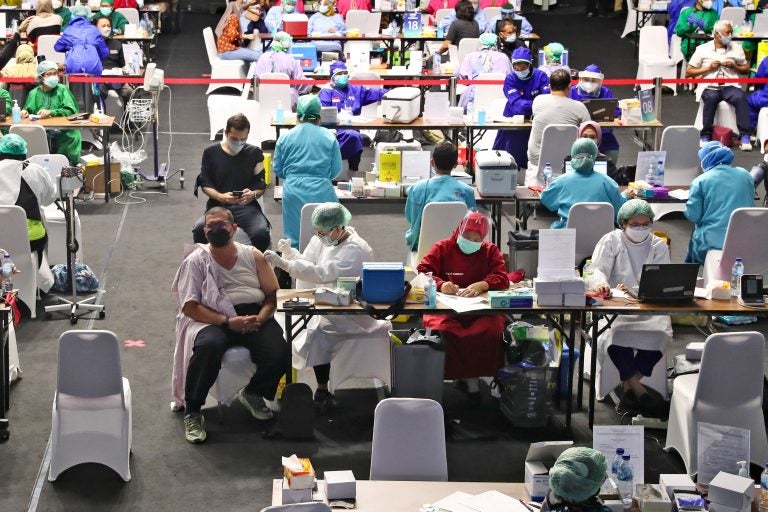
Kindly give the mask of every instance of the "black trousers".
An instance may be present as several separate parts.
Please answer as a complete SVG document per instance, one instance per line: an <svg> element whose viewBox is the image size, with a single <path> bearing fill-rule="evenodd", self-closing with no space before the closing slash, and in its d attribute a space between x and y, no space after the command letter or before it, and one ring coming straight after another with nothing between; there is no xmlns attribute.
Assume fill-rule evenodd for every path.
<svg viewBox="0 0 768 512"><path fill-rule="evenodd" d="M257 370L245 388L248 393L257 394L272 401L281 377L286 373L288 348L284 338L282 329L274 319L271 319L257 331L242 334L214 325L210 325L199 332L196 338L187 371L185 386L186 413L199 412L211 387L215 382L219 372L222 358L227 349L235 345L244 346L249 350L252 361L257 365ZM237 315L257 314L260 309L259 305L250 304L236 306Z"/></svg>
<svg viewBox="0 0 768 512"><path fill-rule="evenodd" d="M257 201L253 201L245 205L224 205L232 214L239 229L243 229L250 239L253 246L263 252L269 248L271 241L271 225L262 211L260 206ZM200 216L193 227L193 239L194 243L208 243L204 231L204 216Z"/></svg>
<svg viewBox="0 0 768 512"><path fill-rule="evenodd" d="M662 351L635 349L629 347L610 345L607 350L607 352L611 360L617 368L622 382L628 380L638 372L645 377L650 377L656 364L662 359L663 355Z"/></svg>
<svg viewBox="0 0 768 512"><path fill-rule="evenodd" d="M735 108L737 120L737 125L740 136L750 135L752 131L751 123L749 119L749 108L744 91L740 87L730 86L726 86L715 89L707 89L703 91L701 98L703 106L701 135L711 136L716 112L720 101L725 101Z"/></svg>

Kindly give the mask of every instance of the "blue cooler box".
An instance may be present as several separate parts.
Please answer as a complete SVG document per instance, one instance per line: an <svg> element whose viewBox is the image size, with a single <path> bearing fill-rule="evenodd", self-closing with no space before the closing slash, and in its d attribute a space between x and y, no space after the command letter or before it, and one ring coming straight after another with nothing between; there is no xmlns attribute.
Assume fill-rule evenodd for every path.
<svg viewBox="0 0 768 512"><path fill-rule="evenodd" d="M299 61L303 71L314 71L318 65L316 44L310 43L295 43L290 47L290 52L294 58Z"/></svg>
<svg viewBox="0 0 768 512"><path fill-rule="evenodd" d="M367 302L372 303L392 303L399 299L403 293L405 277L403 262L364 262L362 274L362 299Z"/></svg>

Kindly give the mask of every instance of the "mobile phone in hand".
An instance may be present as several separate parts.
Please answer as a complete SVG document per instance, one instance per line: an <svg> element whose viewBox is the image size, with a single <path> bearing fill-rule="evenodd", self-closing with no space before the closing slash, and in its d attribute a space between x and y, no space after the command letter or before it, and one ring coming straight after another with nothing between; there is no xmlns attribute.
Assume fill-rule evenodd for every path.
<svg viewBox="0 0 768 512"><path fill-rule="evenodd" d="M242 197L244 192L242 191L244 190L239 190L235 191L232 191L233 196L238 197Z"/></svg>

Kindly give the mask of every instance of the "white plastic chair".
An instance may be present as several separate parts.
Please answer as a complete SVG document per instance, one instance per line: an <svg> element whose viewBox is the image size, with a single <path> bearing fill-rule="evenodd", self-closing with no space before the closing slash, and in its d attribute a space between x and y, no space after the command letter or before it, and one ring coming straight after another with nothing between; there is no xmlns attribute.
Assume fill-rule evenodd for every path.
<svg viewBox="0 0 768 512"><path fill-rule="evenodd" d="M714 125L726 127L732 130L734 134L739 134L739 130L737 122L735 107L724 101L720 101L715 112ZM699 106L695 120L694 125L700 131L703 127L703 102L699 102Z"/></svg>
<svg viewBox="0 0 768 512"><path fill-rule="evenodd" d="M445 8L443 9L438 9L435 14L435 26L439 25L440 21L441 21L446 17L455 11L451 8Z"/></svg>
<svg viewBox="0 0 768 512"><path fill-rule="evenodd" d="M422 214L417 251L410 253L411 259L411 267L415 268L435 243L446 238L450 237L453 232L466 215L468 209L465 203L458 201L450 202L433 202L429 203L425 206Z"/></svg>
<svg viewBox="0 0 768 512"><path fill-rule="evenodd" d="M496 17L501 15L501 7L494 7L490 6L483 9L483 12L486 20L491 20Z"/></svg>
<svg viewBox="0 0 768 512"><path fill-rule="evenodd" d="M481 45L479 38L464 38L460 40L458 47L458 60L455 64L458 68L466 57L466 56L474 52L480 51Z"/></svg>
<svg viewBox="0 0 768 512"><path fill-rule="evenodd" d="M345 22L348 30L355 28L360 30L362 35L367 35L374 36L380 34L381 12L371 12L364 10L349 10L347 13Z"/></svg>
<svg viewBox="0 0 768 512"><path fill-rule="evenodd" d="M536 180L540 185L544 183L543 175L542 171L545 164L549 162L552 166L554 176L561 174L562 164L566 157L570 155L571 148L577 137L578 131L578 127L574 125L558 124L552 124L545 127L542 135L538 166L536 169L537 173Z"/></svg>
<svg viewBox="0 0 768 512"><path fill-rule="evenodd" d="M291 101L291 89L289 85L285 84L268 84L260 83L254 94L258 93L259 116L257 125L258 131L257 135L259 143L265 140L276 140L276 130L271 125L273 113L275 108L280 101L286 110L290 109ZM258 77L262 80L270 79L285 80L289 78L287 74L283 73L266 73Z"/></svg>
<svg viewBox="0 0 768 512"><path fill-rule="evenodd" d="M309 503L302 503L286 505L276 505L263 508L260 512L331 512L332 510L329 506L321 502L313 502Z"/></svg>
<svg viewBox="0 0 768 512"><path fill-rule="evenodd" d="M742 258L745 268L745 274L768 274L768 237L762 236L768 229L768 208L738 208L731 213L722 250L712 249L707 252L702 276L705 285L714 280L722 280L731 281L731 268L736 258Z"/></svg>
<svg viewBox="0 0 768 512"><path fill-rule="evenodd" d="M624 38L631 33L635 32L636 28L637 18L637 13L635 10L635 2L632 0L627 0L627 16L624 28L621 37Z"/></svg>
<svg viewBox="0 0 768 512"><path fill-rule="evenodd" d="M690 186L692 180L700 174L700 163L698 156L700 133L696 126L668 126L663 131L661 141L661 151L666 151L666 158L664 164L664 186ZM685 208L684 203L652 203L651 206L657 221L670 212L682 212Z"/></svg>
<svg viewBox="0 0 768 512"><path fill-rule="evenodd" d="M430 399L408 398L389 398L382 401L375 407L370 472L370 480L427 481L447 481L448 477L443 410L439 403ZM408 435L404 435L403 426L407 426Z"/></svg>
<svg viewBox="0 0 768 512"><path fill-rule="evenodd" d="M45 128L39 125L25 124L12 124L8 133L15 133L22 137L27 143L27 156L31 157L35 155L42 155L50 153L48 141Z"/></svg>
<svg viewBox="0 0 768 512"><path fill-rule="evenodd" d="M640 29L639 42L639 55L637 75L637 79L652 79L658 77L670 79L676 78L676 65L674 60L669 57L669 50L668 35L665 27L661 26L651 26L647 25ZM640 87L646 89L653 88L652 84L645 84ZM673 92L676 96L676 89L672 87Z"/></svg>
<svg viewBox="0 0 768 512"><path fill-rule="evenodd" d="M600 343L599 348L600 354L597 360L596 369L597 374L595 383L596 397L600 401L604 400L615 387L622 382L618 370L610 358L607 353L607 346ZM650 377L644 377L642 381L643 385L650 387L657 391L664 399L668 399L667 380L667 353L665 352L660 362L654 366ZM585 352L585 372L588 371L590 358L593 353L591 345L587 345ZM665 334L661 332L655 333L651 332L647 332L647 336L664 336Z"/></svg>
<svg viewBox="0 0 768 512"><path fill-rule="evenodd" d="M739 25L743 25L745 21L746 17L746 10L742 7L733 7L729 6L723 8L719 18L721 20L730 20L733 26Z"/></svg>
<svg viewBox="0 0 768 512"><path fill-rule="evenodd" d="M113 332L99 330L67 331L59 337L57 384L53 402L51 442L51 456L48 480L55 481L62 472L73 466L84 463L99 463L109 467L119 474L124 481L130 481L130 453L132 445L132 417L131 392L129 381L122 376L120 357L120 342Z"/></svg>
<svg viewBox="0 0 768 512"><path fill-rule="evenodd" d="M566 228L576 230L576 246L574 267L578 266L584 259L591 256L598 241L607 233L613 231L615 224L615 215L613 206L606 202L581 202L573 204L570 208Z"/></svg>
<svg viewBox="0 0 768 512"><path fill-rule="evenodd" d="M221 60L218 55L213 30L209 27L203 28L203 34L206 51L211 69L211 79L245 78L244 67L245 63L241 60ZM241 92L245 85L241 83L234 82L232 83L211 83L206 92L206 95L217 89L231 87L236 89Z"/></svg>
<svg viewBox="0 0 768 512"><path fill-rule="evenodd" d="M673 449L679 453L689 474L697 473L697 425L701 422L746 429L750 430L750 459L752 463L763 464L768 458L768 442L762 408L764 369L764 336L758 332L715 333L707 338L701 362L700 373L676 377L674 381L665 451Z"/></svg>
<svg viewBox="0 0 768 512"><path fill-rule="evenodd" d="M306 248L314 234L314 229L311 223L311 217L314 210L320 203L305 203L301 209L300 224L299 251L303 252Z"/></svg>
<svg viewBox="0 0 768 512"><path fill-rule="evenodd" d="M210 140L214 140L218 132L225 129L227 120L232 116L239 113L244 114L251 124L247 142L258 146L260 142L258 126L259 118L259 105L257 101L248 98L250 90L249 87L245 87L240 96L213 94L208 95L207 101L210 132ZM249 80L253 78L256 63L252 63L246 76Z"/></svg>
<svg viewBox="0 0 768 512"><path fill-rule="evenodd" d="M32 318L36 318L37 278L38 263L37 254L30 251L26 215L21 207L14 205L0 205L0 248L4 249L11 254L14 263L19 272L13 276L14 287L18 289L19 297L30 309Z"/></svg>
<svg viewBox="0 0 768 512"><path fill-rule="evenodd" d="M673 34L670 41L670 51L669 55L672 60L677 64L684 60L685 56L683 55L681 46L682 38L676 34ZM685 65L681 69L681 78L683 78L685 70Z"/></svg>
<svg viewBox="0 0 768 512"><path fill-rule="evenodd" d="M249 350L242 346L234 346L227 349L223 355L220 369L216 381L208 393L217 400L219 408L223 404L229 406L233 401L238 391L249 383L252 377L256 372L257 368L251 359Z"/></svg>
<svg viewBox="0 0 768 512"><path fill-rule="evenodd" d="M138 10L134 8L118 8L114 10L121 14L126 18L129 23L138 27L140 24L140 18Z"/></svg>
<svg viewBox="0 0 768 512"><path fill-rule="evenodd" d="M759 13L755 15L752 32L758 37L764 37L768 36L768 13Z"/></svg>
<svg viewBox="0 0 768 512"><path fill-rule="evenodd" d="M759 110L758 119L756 130L756 137L759 142L759 148L761 153L764 153L764 145L766 140L768 140L768 108L764 107Z"/></svg>
<svg viewBox="0 0 768 512"><path fill-rule="evenodd" d="M54 49L54 45L59 40L60 35L45 34L38 37L37 42L37 56L44 55L45 59L52 61L58 64L65 64L65 53L59 52Z"/></svg>

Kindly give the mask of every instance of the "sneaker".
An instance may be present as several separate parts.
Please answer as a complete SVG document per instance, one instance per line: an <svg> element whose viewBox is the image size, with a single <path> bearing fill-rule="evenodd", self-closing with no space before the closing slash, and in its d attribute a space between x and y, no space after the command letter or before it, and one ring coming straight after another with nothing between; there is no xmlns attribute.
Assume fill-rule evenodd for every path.
<svg viewBox="0 0 768 512"><path fill-rule="evenodd" d="M319 389L315 391L313 402L316 410L318 414L325 414L331 410L336 404L335 397L328 391Z"/></svg>
<svg viewBox="0 0 768 512"><path fill-rule="evenodd" d="M260 395L256 394L247 393L243 387L238 393L237 397L240 402L251 414L256 420L267 420L273 418L274 414L273 413L266 404L264 400Z"/></svg>
<svg viewBox="0 0 768 512"><path fill-rule="evenodd" d="M191 413L185 415L184 418L185 438L189 443L196 444L202 443L207 439L207 434L204 428L204 419L201 413Z"/></svg>
<svg viewBox="0 0 768 512"><path fill-rule="evenodd" d="M741 144L740 145L740 149L743 151L751 151L752 149L752 143L751 143L749 135L743 135L740 139Z"/></svg>
<svg viewBox="0 0 768 512"><path fill-rule="evenodd" d="M701 136L700 139L700 147L702 147L704 146L711 141L710 137L708 136Z"/></svg>

